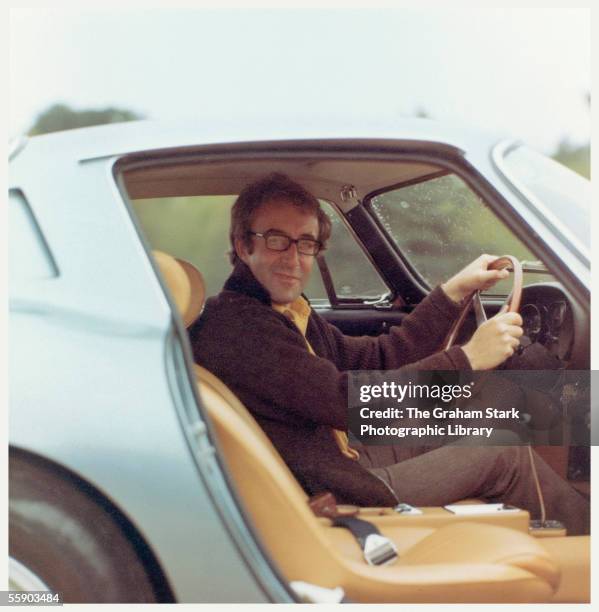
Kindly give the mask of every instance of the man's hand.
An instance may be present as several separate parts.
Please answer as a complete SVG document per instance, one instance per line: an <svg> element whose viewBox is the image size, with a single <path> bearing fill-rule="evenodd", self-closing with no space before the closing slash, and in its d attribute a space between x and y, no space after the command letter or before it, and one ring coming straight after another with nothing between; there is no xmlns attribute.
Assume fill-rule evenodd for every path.
<svg viewBox="0 0 599 612"><path fill-rule="evenodd" d="M510 313L506 312L508 306L504 306L499 313L481 325L474 334L468 343L461 347L469 360L473 370L486 370L494 368L512 355L519 344L519 339L523 334L522 326L523 322L521 316L517 313Z"/></svg>
<svg viewBox="0 0 599 612"><path fill-rule="evenodd" d="M509 271L505 269L499 270L488 270L488 265L499 257L487 254L483 254L442 285L442 288L448 297L454 302L459 303L468 295L477 290L487 290L500 280L506 279L509 275Z"/></svg>

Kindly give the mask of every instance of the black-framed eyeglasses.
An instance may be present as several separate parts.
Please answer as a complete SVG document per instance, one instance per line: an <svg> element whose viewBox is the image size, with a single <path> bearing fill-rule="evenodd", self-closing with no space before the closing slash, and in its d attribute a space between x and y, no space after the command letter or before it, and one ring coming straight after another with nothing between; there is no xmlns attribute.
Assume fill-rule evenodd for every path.
<svg viewBox="0 0 599 612"><path fill-rule="evenodd" d="M266 248L273 251L283 252L289 249L291 244L295 243L297 248L298 253L311 256L315 256L319 253L323 246L321 242L317 240L306 238L293 239L285 234L273 230L269 230L263 233L248 231L248 234L260 237L264 239Z"/></svg>

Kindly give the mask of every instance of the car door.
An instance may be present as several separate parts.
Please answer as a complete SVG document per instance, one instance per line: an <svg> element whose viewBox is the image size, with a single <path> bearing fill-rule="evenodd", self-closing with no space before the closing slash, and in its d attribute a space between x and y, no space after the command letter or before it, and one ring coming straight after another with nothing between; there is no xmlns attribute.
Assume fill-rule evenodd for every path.
<svg viewBox="0 0 599 612"><path fill-rule="evenodd" d="M93 508L112 508L107 519L117 523L112 531L126 531L135 547L144 547L148 554L142 556L157 584L162 579L162 601L290 601L290 596L274 577L244 524L221 471L197 407L186 352L186 337L164 284L146 249L114 170L120 156L98 155L92 135L67 132L31 140L11 163L10 190L11 251L9 380L11 389L10 416L11 482L11 526L19 527L31 488L39 498L36 508L42 508L41 520L35 517L12 538L11 555L27 551L60 559L67 569L51 566L60 581L79 572L64 547L51 549L50 531L60 543L62 529L69 533L101 578L105 558L95 554L102 544L118 557L119 548L103 526L96 534L93 514L77 504L77 496L92 500ZM23 494L17 462L25 453L43 467L25 475L32 486ZM71 495L47 493L50 476L65 473ZM102 582L98 582L83 595L102 602ZM115 574L134 571L121 563L109 568ZM36 558L16 557L22 566L35 567ZM42 573L40 578L51 587L57 583ZM90 575L81 567L81 581ZM64 597L73 602L71 590Z"/></svg>

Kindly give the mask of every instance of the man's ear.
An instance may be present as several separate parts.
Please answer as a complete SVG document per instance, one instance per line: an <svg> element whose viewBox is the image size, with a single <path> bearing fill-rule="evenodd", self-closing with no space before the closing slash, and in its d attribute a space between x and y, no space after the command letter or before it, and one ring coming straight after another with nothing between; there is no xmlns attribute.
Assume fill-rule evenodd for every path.
<svg viewBox="0 0 599 612"><path fill-rule="evenodd" d="M235 251L240 260L247 264L248 251L246 244L244 240L240 238L236 238L234 241Z"/></svg>

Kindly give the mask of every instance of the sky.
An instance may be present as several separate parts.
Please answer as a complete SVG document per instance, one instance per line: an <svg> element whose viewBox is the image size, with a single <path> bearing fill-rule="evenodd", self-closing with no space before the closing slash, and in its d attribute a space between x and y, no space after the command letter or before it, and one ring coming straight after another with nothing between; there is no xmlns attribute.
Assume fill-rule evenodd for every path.
<svg viewBox="0 0 599 612"><path fill-rule="evenodd" d="M12 9L9 27L9 136L28 130L38 114L55 102L63 102L77 109L116 106L133 110L151 119L180 119L204 117L215 121L319 118L388 121L423 110L436 120L481 128L522 139L543 152L551 153L563 138L579 145L589 140L590 113L586 95L590 92L590 9L412 9L378 8L370 9L139 9L71 10Z"/></svg>

